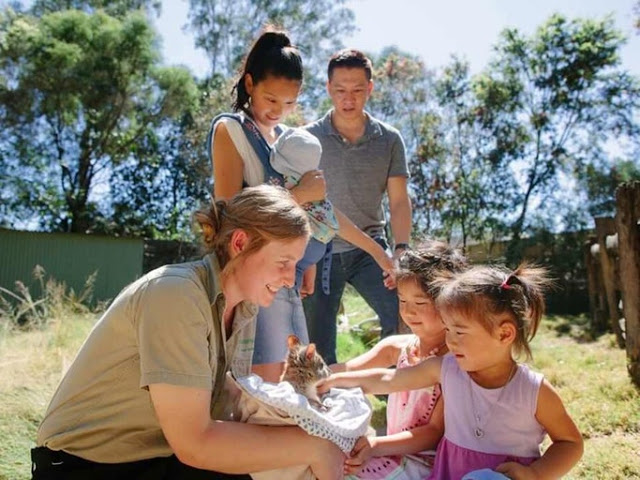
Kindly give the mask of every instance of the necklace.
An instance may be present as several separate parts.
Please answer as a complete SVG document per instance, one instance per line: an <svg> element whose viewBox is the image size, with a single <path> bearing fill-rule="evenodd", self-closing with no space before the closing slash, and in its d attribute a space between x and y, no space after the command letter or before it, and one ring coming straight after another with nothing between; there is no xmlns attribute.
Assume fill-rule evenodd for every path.
<svg viewBox="0 0 640 480"><path fill-rule="evenodd" d="M442 342L441 344L437 345L428 351L427 355L421 355L421 343L419 338L416 338L413 344L407 350L407 361L410 365L414 365L415 363L419 363L425 359L437 355L445 346L447 342Z"/></svg>
<svg viewBox="0 0 640 480"><path fill-rule="evenodd" d="M474 436L479 439L483 438L485 434L484 430L489 419L494 409L496 404L499 404L508 385L516 372L517 364L514 362L509 373L507 380L501 389L496 400L492 403L487 411L484 415L484 419L479 413L476 405L471 376L468 373L468 388L471 401L475 424L474 432Z"/></svg>

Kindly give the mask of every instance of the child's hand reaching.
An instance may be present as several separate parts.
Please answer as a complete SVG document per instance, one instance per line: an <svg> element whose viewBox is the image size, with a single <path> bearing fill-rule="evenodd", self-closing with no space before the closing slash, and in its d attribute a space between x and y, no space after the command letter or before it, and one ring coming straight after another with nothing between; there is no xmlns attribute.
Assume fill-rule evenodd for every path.
<svg viewBox="0 0 640 480"><path fill-rule="evenodd" d="M332 377L334 376L333 374L319 381L316 385L316 387L318 395L321 395L327 393L331 389L332 385Z"/></svg>
<svg viewBox="0 0 640 480"><path fill-rule="evenodd" d="M362 436L357 441L349 456L345 461L344 466L344 471L345 475L355 475L361 470L371 456L373 456L373 450L375 446L375 437Z"/></svg>

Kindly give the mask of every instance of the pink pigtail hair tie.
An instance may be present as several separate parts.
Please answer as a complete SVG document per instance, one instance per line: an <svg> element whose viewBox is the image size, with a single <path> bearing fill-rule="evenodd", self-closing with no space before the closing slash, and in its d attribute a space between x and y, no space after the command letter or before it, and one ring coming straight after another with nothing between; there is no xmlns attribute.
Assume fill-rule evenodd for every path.
<svg viewBox="0 0 640 480"><path fill-rule="evenodd" d="M508 283L511 278L511 275L510 275L505 278L505 280L500 284L500 288L505 290L509 290L513 288L512 285L511 285Z"/></svg>

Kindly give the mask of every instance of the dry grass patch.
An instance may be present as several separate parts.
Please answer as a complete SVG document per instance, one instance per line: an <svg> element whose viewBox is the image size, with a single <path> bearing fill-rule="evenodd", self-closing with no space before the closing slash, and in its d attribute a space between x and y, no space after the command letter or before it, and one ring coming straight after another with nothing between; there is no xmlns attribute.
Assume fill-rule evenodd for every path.
<svg viewBox="0 0 640 480"><path fill-rule="evenodd" d="M46 408L63 373L70 364L96 318L93 314L70 314L62 319L55 320L43 328L30 331L5 331L0 338L0 436L3 440L0 444L0 480L17 480L30 478L30 461L29 452L34 443L37 429Z"/></svg>

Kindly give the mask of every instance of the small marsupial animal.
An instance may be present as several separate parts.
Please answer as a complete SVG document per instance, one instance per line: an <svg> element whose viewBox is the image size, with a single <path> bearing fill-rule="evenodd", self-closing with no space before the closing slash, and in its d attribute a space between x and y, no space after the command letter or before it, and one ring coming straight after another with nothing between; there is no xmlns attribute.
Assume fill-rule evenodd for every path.
<svg viewBox="0 0 640 480"><path fill-rule="evenodd" d="M286 381L290 383L296 392L304 396L309 400L310 404L322 410L326 410L316 391L316 386L319 381L329 376L331 372L321 356L316 349L315 344L303 345L297 336L293 335L289 335L287 341L289 350L286 358L283 372L280 381Z"/></svg>

